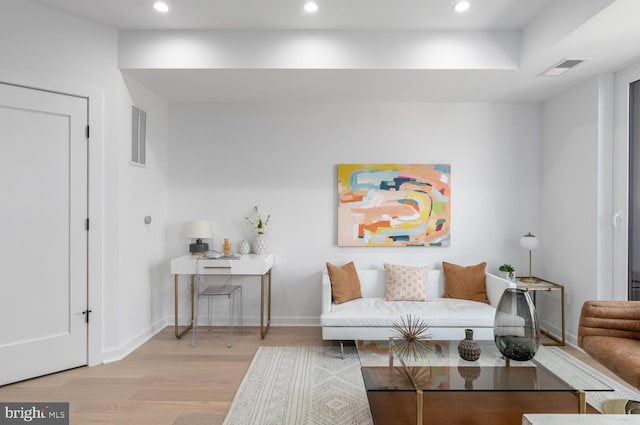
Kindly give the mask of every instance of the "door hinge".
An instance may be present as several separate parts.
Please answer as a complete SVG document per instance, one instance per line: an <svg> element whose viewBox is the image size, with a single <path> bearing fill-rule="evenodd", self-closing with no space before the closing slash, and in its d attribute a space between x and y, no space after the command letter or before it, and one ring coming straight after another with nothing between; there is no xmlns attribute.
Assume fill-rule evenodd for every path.
<svg viewBox="0 0 640 425"><path fill-rule="evenodd" d="M86 138L89 139L90 135L90 128L87 124L86 131Z"/></svg>
<svg viewBox="0 0 640 425"><path fill-rule="evenodd" d="M90 219L88 218L86 218L86 224L85 222L86 231L89 231L90 227Z"/></svg>
<svg viewBox="0 0 640 425"><path fill-rule="evenodd" d="M81 314L85 315L85 320L88 325L89 321L89 314L93 311L89 309L86 310L82 312L84 313Z"/></svg>

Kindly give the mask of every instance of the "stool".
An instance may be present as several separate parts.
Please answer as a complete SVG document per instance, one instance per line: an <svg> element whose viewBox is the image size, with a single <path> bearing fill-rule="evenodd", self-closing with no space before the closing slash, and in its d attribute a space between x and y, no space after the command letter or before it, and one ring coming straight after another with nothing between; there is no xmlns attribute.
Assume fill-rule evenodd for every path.
<svg viewBox="0 0 640 425"><path fill-rule="evenodd" d="M236 319L238 326L242 328L242 286L232 284L230 275L227 275L227 280L224 285L210 285L202 289L201 274L196 274L196 290L194 293L194 321L192 335L192 345L194 348L197 344L197 339L199 312L199 302L201 297L208 297L208 316L209 326L212 326L212 307L213 297L227 297L229 304L227 347L231 347L234 324L234 315Z"/></svg>

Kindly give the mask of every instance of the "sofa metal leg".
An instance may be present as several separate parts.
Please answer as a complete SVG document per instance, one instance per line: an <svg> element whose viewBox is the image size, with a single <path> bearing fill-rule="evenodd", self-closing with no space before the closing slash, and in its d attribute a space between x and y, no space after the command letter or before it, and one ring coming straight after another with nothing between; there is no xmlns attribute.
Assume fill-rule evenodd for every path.
<svg viewBox="0 0 640 425"><path fill-rule="evenodd" d="M342 340L340 340L341 359L344 360L345 356L344 355L344 344Z"/></svg>

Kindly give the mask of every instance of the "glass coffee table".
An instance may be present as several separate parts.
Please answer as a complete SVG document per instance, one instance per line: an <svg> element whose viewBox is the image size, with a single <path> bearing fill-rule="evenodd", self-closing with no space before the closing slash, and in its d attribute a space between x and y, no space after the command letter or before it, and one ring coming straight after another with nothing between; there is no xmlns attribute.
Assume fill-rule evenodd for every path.
<svg viewBox="0 0 640 425"><path fill-rule="evenodd" d="M441 341L427 340L431 351L422 359L399 359L390 347L389 341L376 341L358 340L356 344L366 390L375 424L496 424L520 424L524 413L599 413L587 404L585 393L591 391L614 391L609 387L565 360L559 362L542 347L531 362L506 362L495 346L494 341L479 341L482 356L476 361L472 362L461 359L457 351L458 341Z"/></svg>

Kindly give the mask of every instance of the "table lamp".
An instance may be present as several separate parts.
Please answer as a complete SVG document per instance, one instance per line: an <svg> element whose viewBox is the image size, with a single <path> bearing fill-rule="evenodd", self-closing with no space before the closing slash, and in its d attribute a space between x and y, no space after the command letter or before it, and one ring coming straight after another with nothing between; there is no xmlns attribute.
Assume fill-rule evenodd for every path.
<svg viewBox="0 0 640 425"><path fill-rule="evenodd" d="M211 238L211 229L208 221L200 220L195 220L188 223L186 232L186 236L190 238L196 239L196 242L189 245L189 249L192 255L201 255L210 249L209 248L208 243L204 243L201 239L207 239Z"/></svg>
<svg viewBox="0 0 640 425"><path fill-rule="evenodd" d="M532 277L532 267L531 265L532 251L536 249L538 245L538 240L535 235L529 232L520 239L520 244L523 249L529 250L529 277L524 277L520 279L523 282L532 283L539 282L539 279Z"/></svg>

